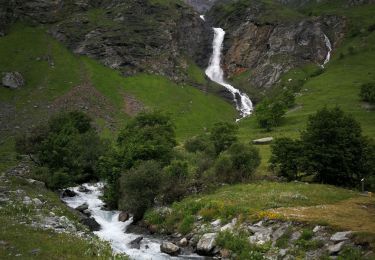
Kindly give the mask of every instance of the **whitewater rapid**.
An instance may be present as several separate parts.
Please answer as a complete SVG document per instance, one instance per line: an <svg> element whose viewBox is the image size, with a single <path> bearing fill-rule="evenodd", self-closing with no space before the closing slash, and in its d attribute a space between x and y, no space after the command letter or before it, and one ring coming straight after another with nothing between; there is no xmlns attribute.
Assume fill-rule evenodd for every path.
<svg viewBox="0 0 375 260"><path fill-rule="evenodd" d="M235 101L237 110L240 112L242 118L248 116L252 113L253 109L253 105L251 100L246 94L241 92L228 83L224 79L224 73L221 67L221 59L223 40L224 42L225 31L221 28L213 28L214 32L213 48L213 52L208 66L205 72L208 77L213 81L226 88L230 92L232 93L234 101Z"/></svg>
<svg viewBox="0 0 375 260"><path fill-rule="evenodd" d="M177 257L172 257L166 254L160 252L160 245L162 241L151 236L141 235L139 234L125 233L126 229L132 222L131 218L125 222L118 221L120 211L111 211L103 210L104 203L100 198L102 195L103 183L98 183L94 184L83 184L82 186L86 187L90 192L80 192L78 187L71 188L77 195L73 197L64 197L63 200L70 208L75 208L85 203L87 203L91 216L101 225L101 230L93 232L103 240L110 242L112 248L115 253L126 253L131 259L148 260L183 259L194 259L201 258L197 255L191 255L187 256L182 255ZM140 236L144 237L140 244L140 249L135 249L130 247L129 243Z"/></svg>

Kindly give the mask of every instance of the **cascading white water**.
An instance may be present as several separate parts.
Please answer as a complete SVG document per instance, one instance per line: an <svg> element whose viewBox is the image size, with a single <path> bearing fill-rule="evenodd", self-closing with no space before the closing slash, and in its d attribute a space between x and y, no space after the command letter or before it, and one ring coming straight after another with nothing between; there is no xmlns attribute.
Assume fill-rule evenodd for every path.
<svg viewBox="0 0 375 260"><path fill-rule="evenodd" d="M166 254L160 252L160 247L161 241L155 238L149 236L141 235L144 237L140 244L140 249L135 249L130 247L129 243L140 236L139 234L125 233L126 229L131 224L132 219L125 222L118 221L119 211L107 211L102 209L104 204L100 197L102 194L103 183L98 183L96 184L84 184L83 186L87 188L90 192L80 192L79 187L71 188L77 195L73 197L64 197L63 200L70 208L75 208L85 203L87 203L91 215L100 225L102 230L93 232L100 238L110 242L113 250L117 253L126 253L131 259L150 260L154 260L177 259L176 257L172 257ZM201 258L197 255L181 255L177 258L185 259L194 259Z"/></svg>
<svg viewBox="0 0 375 260"><path fill-rule="evenodd" d="M331 42L330 41L326 34L324 34L324 41L326 46L328 50L326 57L322 65L321 66L323 69L324 67L330 60L332 48Z"/></svg>
<svg viewBox="0 0 375 260"><path fill-rule="evenodd" d="M221 67L221 56L222 48L225 32L222 28L213 28L214 31L213 50L209 65L205 72L208 77L213 81L223 86L232 93L234 101L236 102L236 107L238 111L240 111L241 116L244 117L248 116L252 113L253 105L250 99L246 94L241 92L228 83L224 79L224 73Z"/></svg>

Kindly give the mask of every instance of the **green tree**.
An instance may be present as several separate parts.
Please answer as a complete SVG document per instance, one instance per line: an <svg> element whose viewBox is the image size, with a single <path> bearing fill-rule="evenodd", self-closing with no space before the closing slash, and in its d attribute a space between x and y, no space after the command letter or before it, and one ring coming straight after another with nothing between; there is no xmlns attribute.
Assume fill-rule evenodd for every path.
<svg viewBox="0 0 375 260"><path fill-rule="evenodd" d="M259 150L253 146L240 143L235 143L226 151L221 154L220 155L215 163L214 169L217 177L220 181L227 183L234 183L243 182L249 179L259 165L261 159L259 154Z"/></svg>
<svg viewBox="0 0 375 260"><path fill-rule="evenodd" d="M168 204L181 199L187 194L187 191L189 179L188 163L186 162L188 161L176 160L171 162L171 164L164 168L163 173L163 186L162 191L163 197L163 201Z"/></svg>
<svg viewBox="0 0 375 260"><path fill-rule="evenodd" d="M131 212L135 221L139 221L143 216L147 209L151 208L154 204L155 199L161 189L162 177L161 173L162 169L160 163L153 161L142 161L126 172L122 173L119 184L119 209Z"/></svg>
<svg viewBox="0 0 375 260"><path fill-rule="evenodd" d="M16 144L16 150L20 153L27 154L40 166L47 167L51 175L44 180L50 188L60 188L66 185L74 183L79 183L98 178L97 169L97 162L99 158L104 152L107 146L99 137L96 131L91 125L91 119L83 112L76 112L61 113L51 118L46 126L44 125L38 126L29 133L17 139Z"/></svg>
<svg viewBox="0 0 375 260"><path fill-rule="evenodd" d="M314 174L317 181L322 183L335 184L345 186L353 186L357 184L361 178L370 173L364 170L367 158L366 151L366 141L362 135L359 123L351 116L346 115L341 109L337 108L331 109L324 108L309 118L306 130L301 134L301 138L303 145L303 151L304 155L301 164L305 172Z"/></svg>
<svg viewBox="0 0 375 260"><path fill-rule="evenodd" d="M271 167L272 169L277 171L280 176L287 178L289 181L298 179L298 174L299 166L302 154L302 146L301 141L295 140L288 138L280 138L275 140L275 141L271 146L271 150L272 154L270 159Z"/></svg>
<svg viewBox="0 0 375 260"><path fill-rule="evenodd" d="M236 124L225 122L220 122L215 124L211 130L210 137L211 141L213 142L216 153L216 154L220 154L223 151L227 149L234 143L237 141L237 137L238 127Z"/></svg>
<svg viewBox="0 0 375 260"><path fill-rule="evenodd" d="M286 105L281 101L274 101L270 99L265 99L255 107L255 116L258 123L260 127L266 129L267 131L271 131L273 127L279 126L286 111Z"/></svg>
<svg viewBox="0 0 375 260"><path fill-rule="evenodd" d="M120 133L117 141L117 145L120 153L121 159L124 163L123 167L126 169L130 169L137 161L144 160L155 160L167 164L169 163L173 155L172 150L176 144L174 126L169 117L157 112L153 112L151 113L142 113L138 115L128 123L124 129Z"/></svg>

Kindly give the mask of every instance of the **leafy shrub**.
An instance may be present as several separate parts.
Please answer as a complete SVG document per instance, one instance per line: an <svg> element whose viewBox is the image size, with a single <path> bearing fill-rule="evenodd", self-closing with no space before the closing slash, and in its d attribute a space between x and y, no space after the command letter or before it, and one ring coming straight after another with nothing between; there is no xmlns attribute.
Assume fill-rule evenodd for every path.
<svg viewBox="0 0 375 260"><path fill-rule="evenodd" d="M213 145L208 135L199 135L186 140L186 142L184 144L184 148L189 152L195 153L196 152L207 152L209 153L213 148Z"/></svg>
<svg viewBox="0 0 375 260"><path fill-rule="evenodd" d="M139 163L132 168L121 175L119 185L119 209L131 212L135 221L141 220L145 212L154 205L154 201L160 190L162 181L160 172L162 170L159 162L153 161L145 161Z"/></svg>
<svg viewBox="0 0 375 260"><path fill-rule="evenodd" d="M362 100L368 102L372 104L375 104L375 83L373 82L369 83L367 83L362 85L361 87L360 96Z"/></svg>
<svg viewBox="0 0 375 260"><path fill-rule="evenodd" d="M273 128L280 125L283 117L284 116L286 111L286 107L284 103L280 101L273 101L269 99L265 99L255 107L255 116L258 123L260 127L265 129L270 132Z"/></svg>
<svg viewBox="0 0 375 260"><path fill-rule="evenodd" d="M120 133L118 137L117 143L123 165L124 168L129 169L139 160L155 160L165 164L169 163L173 155L173 149L176 144L174 126L169 117L157 112L153 112L151 113L141 113L131 120Z"/></svg>
<svg viewBox="0 0 375 260"><path fill-rule="evenodd" d="M48 187L55 189L64 187L65 185L84 182L89 180L98 178L97 165L98 158L106 151L107 147L100 139L96 131L91 125L91 120L88 116L81 112L70 112L68 113L61 113L53 117L49 120L47 125L41 125L31 130L29 134L17 138L16 145L16 149L19 153L26 154L39 166L48 168L49 175L44 173L39 175L46 183Z"/></svg>
<svg viewBox="0 0 375 260"><path fill-rule="evenodd" d="M211 130L210 137L210 138L213 143L216 153L216 154L220 154L223 151L227 149L234 143L238 140L237 139L238 126L232 123L224 122L219 122L221 123L216 123Z"/></svg>
<svg viewBox="0 0 375 260"><path fill-rule="evenodd" d="M260 157L258 149L251 145L247 145L239 143L235 143L225 152L220 155L215 163L215 170L217 178L221 181L227 183L233 183L242 182L248 180L258 167L260 163Z"/></svg>
<svg viewBox="0 0 375 260"><path fill-rule="evenodd" d="M284 177L289 181L298 179L298 170L301 150L301 141L293 140L289 138L280 138L275 140L275 142L271 146L271 157L270 159L271 169L276 170L280 176Z"/></svg>
<svg viewBox="0 0 375 260"><path fill-rule="evenodd" d="M165 203L169 203L180 200L182 198L187 194L188 180L189 182L188 174L189 176L188 169L188 163L185 161L179 161L175 161L171 161L173 162L163 170L163 190L162 192L163 196L163 200Z"/></svg>

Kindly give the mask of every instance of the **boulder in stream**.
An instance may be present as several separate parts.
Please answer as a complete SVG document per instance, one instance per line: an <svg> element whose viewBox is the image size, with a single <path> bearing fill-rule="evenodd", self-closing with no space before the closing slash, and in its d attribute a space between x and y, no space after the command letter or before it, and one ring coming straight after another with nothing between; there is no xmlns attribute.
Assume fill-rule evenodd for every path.
<svg viewBox="0 0 375 260"><path fill-rule="evenodd" d="M127 221L129 218L130 217L128 213L126 212L121 212L118 217L118 221L123 222Z"/></svg>
<svg viewBox="0 0 375 260"><path fill-rule="evenodd" d="M76 193L73 191L69 189L66 189L62 191L61 196L62 198L67 197L72 197L76 196Z"/></svg>
<svg viewBox="0 0 375 260"><path fill-rule="evenodd" d="M89 218L85 218L81 220L82 224L87 225L91 232L92 231L99 231L101 228L100 224L93 218L91 217L87 217Z"/></svg>
<svg viewBox="0 0 375 260"><path fill-rule="evenodd" d="M83 203L83 204L75 208L77 210L81 212L82 212L88 209L88 204L87 203Z"/></svg>
<svg viewBox="0 0 375 260"><path fill-rule="evenodd" d="M141 236L139 237L138 237L129 243L130 247L133 249L140 249L140 244L143 239L143 237Z"/></svg>
<svg viewBox="0 0 375 260"><path fill-rule="evenodd" d="M160 251L167 254L174 256L178 255L180 251L180 248L176 245L170 242L163 242L160 246Z"/></svg>

